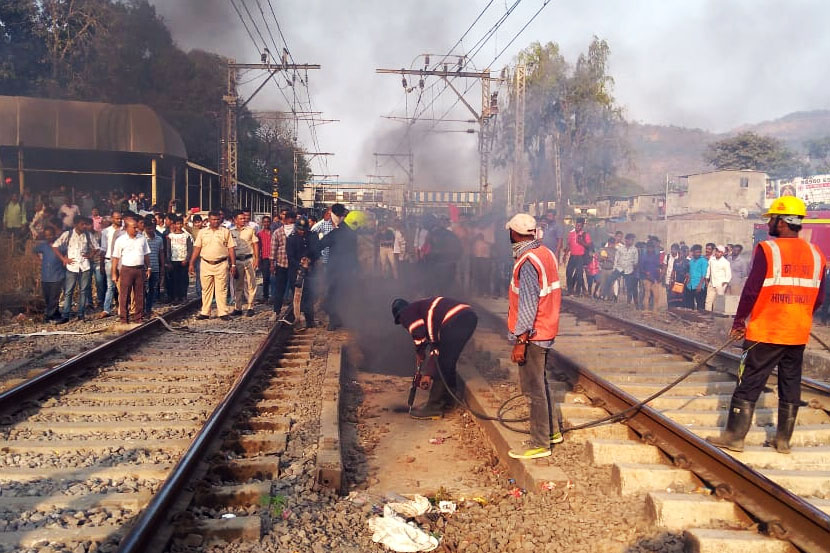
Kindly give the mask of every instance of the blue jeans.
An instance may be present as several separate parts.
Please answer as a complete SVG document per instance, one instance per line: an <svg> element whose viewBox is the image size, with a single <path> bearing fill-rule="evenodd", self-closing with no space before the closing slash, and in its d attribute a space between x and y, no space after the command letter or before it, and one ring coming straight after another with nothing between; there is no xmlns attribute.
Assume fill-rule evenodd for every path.
<svg viewBox="0 0 830 553"><path fill-rule="evenodd" d="M159 272L152 272L149 279L145 282L145 297L144 308L145 314L149 314L152 310L154 304L157 298L157 287L159 279Z"/></svg>
<svg viewBox="0 0 830 553"><path fill-rule="evenodd" d="M104 304L106 291L105 288L106 279L102 271L100 262L95 262L92 271L92 277L94 280L96 288L96 294L97 304L99 308ZM91 285L88 294L88 307L92 307L93 304L92 299L92 289Z"/></svg>
<svg viewBox="0 0 830 553"><path fill-rule="evenodd" d="M75 287L79 285L78 316L83 317L85 313L86 303L88 291L91 283L91 270L84 271L77 273L66 270L64 293L65 295L62 313L63 318L68 318L71 312L72 302L72 298Z"/></svg>
<svg viewBox="0 0 830 553"><path fill-rule="evenodd" d="M115 290L116 292L116 283L112 279L112 264L111 260L106 260L105 263L106 290L103 310L111 315L113 305Z"/></svg>

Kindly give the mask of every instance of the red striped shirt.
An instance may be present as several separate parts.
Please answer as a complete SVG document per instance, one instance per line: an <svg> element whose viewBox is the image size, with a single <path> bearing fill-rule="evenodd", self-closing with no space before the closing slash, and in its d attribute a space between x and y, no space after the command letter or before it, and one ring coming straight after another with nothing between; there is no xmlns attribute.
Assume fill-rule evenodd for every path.
<svg viewBox="0 0 830 553"><path fill-rule="evenodd" d="M259 240L260 250L260 259L271 259L271 233L269 229L262 229L257 235Z"/></svg>

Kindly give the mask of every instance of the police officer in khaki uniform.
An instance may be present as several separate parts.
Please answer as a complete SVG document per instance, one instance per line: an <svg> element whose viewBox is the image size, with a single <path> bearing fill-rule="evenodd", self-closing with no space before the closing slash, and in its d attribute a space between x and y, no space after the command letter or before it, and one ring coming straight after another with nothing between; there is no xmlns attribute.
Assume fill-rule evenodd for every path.
<svg viewBox="0 0 830 553"><path fill-rule="evenodd" d="M249 226L249 215L242 211L235 211L234 216L234 226L230 231L235 244L235 255L237 266L234 281L235 310L230 315L239 316L245 311L246 316L254 316L253 306L256 293L256 271L259 265L258 252L256 245L259 241L257 237L255 228Z"/></svg>
<svg viewBox="0 0 830 553"><path fill-rule="evenodd" d="M216 299L218 316L224 320L230 320L227 303L228 285L228 262L230 262L230 274L235 277L236 271L235 242L229 230L221 226L222 220L222 214L218 211L211 211L208 216L209 227L201 230L194 243L194 249L190 259L189 268L190 274L195 274L195 259L201 259L201 265L202 307L197 319L207 319L210 313L211 305L215 295Z"/></svg>

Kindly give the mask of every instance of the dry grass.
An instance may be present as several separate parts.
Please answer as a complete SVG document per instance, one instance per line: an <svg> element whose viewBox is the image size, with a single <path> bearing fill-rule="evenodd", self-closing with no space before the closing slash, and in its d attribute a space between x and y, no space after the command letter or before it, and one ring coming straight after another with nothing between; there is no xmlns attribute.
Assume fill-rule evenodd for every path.
<svg viewBox="0 0 830 553"><path fill-rule="evenodd" d="M0 237L0 313L8 310L14 312L42 309L43 302L40 287L40 258L32 252L36 242L29 240L23 244L20 239L3 233Z"/></svg>

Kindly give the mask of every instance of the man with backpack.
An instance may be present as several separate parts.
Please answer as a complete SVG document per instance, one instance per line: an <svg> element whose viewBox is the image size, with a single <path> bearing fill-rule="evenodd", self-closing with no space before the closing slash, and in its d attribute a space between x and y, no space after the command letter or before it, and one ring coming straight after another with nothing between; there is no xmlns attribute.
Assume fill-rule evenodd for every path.
<svg viewBox="0 0 830 553"><path fill-rule="evenodd" d="M65 266L66 270L62 316L57 324L64 324L68 322L71 311L73 293L77 285L79 289L78 312L77 319L84 322L85 318L86 299L91 282L92 265L90 260L99 254L99 245L90 231L92 222L88 217L75 216L73 220L74 228L66 231L52 244L53 251Z"/></svg>

